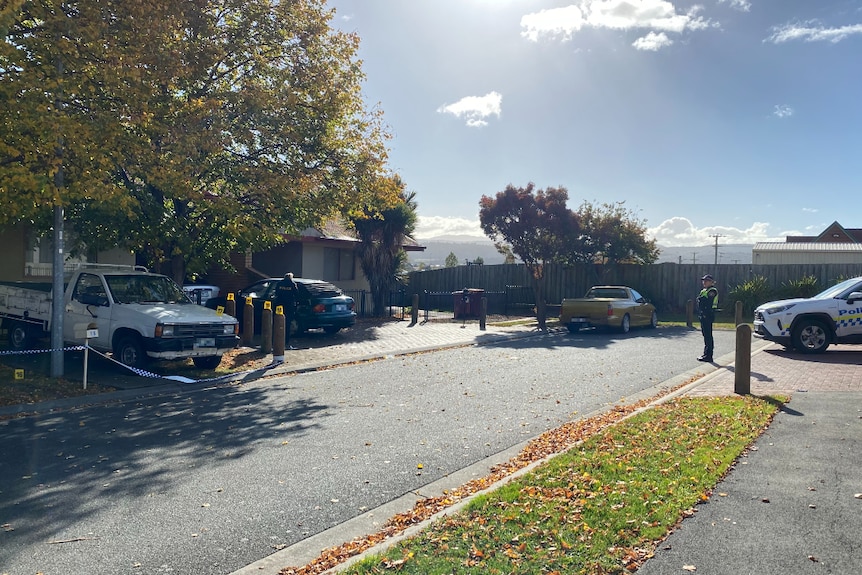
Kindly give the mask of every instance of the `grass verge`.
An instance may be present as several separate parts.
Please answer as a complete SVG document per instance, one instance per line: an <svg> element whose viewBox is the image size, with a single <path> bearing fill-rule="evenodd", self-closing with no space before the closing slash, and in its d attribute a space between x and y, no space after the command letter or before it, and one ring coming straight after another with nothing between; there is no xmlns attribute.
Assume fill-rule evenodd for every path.
<svg viewBox="0 0 862 575"><path fill-rule="evenodd" d="M348 567L344 573L357 575L391 573L426 575L535 573L558 574L613 574L633 572L653 554L653 549L681 519L693 513L696 505L708 500L714 487L743 452L763 432L780 405L774 398L746 397L681 398L657 406L599 430L574 447L498 489L474 498L464 509L438 519L421 532L378 555L370 555ZM324 568L329 568L336 549L322 555L331 561L281 570L282 575L321 573Z"/></svg>

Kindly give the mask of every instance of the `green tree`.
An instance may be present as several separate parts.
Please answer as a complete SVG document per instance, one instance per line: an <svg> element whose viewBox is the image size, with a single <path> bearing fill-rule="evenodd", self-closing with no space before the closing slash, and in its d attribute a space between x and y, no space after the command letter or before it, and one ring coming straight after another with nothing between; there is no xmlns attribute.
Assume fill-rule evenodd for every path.
<svg viewBox="0 0 862 575"><path fill-rule="evenodd" d="M510 184L494 198L483 195L480 201L480 223L484 233L496 243L499 250L505 252L507 243L511 252L521 259L529 272L536 298L537 321L539 329L546 330L546 310L544 266L548 263L560 261L566 239L577 234L580 228L576 214L566 207L569 192L563 187L536 190L533 183L529 183L526 188L517 188Z"/></svg>
<svg viewBox="0 0 862 575"><path fill-rule="evenodd" d="M357 254L363 272L368 280L372 297L372 311L374 316L383 316L386 312L386 295L398 282L398 272L406 262L406 253L403 248L405 239L414 232L417 217L416 212L415 192L406 192L404 183L396 176L386 178L379 178L376 196L378 202L366 206L364 212L353 215L351 222L361 241L357 249ZM395 200L381 202L380 198L389 198L395 196Z"/></svg>
<svg viewBox="0 0 862 575"><path fill-rule="evenodd" d="M0 133L0 225L29 222L42 229L50 229L47 206L62 205L78 239L90 250L122 245L144 255L151 265L169 261L176 280L226 258L231 251L266 248L359 202L368 186L383 171L385 134L379 112L367 113L359 92L363 77L357 55L359 37L329 28L332 15L324 0L202 0L198 2L111 0L76 2L17 0L0 7L0 27L7 41L0 46ZM53 177L61 165L65 176L62 188Z"/></svg>
<svg viewBox="0 0 862 575"><path fill-rule="evenodd" d="M454 252L450 252L445 260L445 267L449 268L453 267L457 267L459 265L459 261L457 257Z"/></svg>
<svg viewBox="0 0 862 575"><path fill-rule="evenodd" d="M564 260L573 263L597 264L601 272L596 278L601 281L605 274L617 264L624 263L651 264L657 260L660 252L654 240L647 239L645 222L637 218L633 212L624 207L624 202L608 203L596 205L585 201L576 212L580 227L567 243L568 247L567 253L563 254Z"/></svg>

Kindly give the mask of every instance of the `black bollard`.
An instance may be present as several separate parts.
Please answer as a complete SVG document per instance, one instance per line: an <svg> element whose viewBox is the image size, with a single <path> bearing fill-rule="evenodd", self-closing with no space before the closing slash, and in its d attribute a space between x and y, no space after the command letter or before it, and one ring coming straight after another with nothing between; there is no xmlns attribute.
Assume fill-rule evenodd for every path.
<svg viewBox="0 0 862 575"><path fill-rule="evenodd" d="M736 329L736 350L734 390L735 394L746 395L750 394L751 354L751 327L747 324L740 324Z"/></svg>

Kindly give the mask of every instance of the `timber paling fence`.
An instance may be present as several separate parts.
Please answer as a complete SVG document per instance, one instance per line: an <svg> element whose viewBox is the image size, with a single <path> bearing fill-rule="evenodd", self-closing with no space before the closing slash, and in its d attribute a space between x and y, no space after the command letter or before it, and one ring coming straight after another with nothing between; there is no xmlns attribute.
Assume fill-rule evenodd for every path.
<svg viewBox="0 0 862 575"><path fill-rule="evenodd" d="M714 275L719 292L719 301L726 305L731 290L759 276L764 278L771 289L775 291L790 283L809 277L817 278L818 291L850 277L862 276L862 264L806 264L784 265L718 264L719 265L663 263L647 265L624 264L605 268L588 264L576 266L548 265L544 267L546 303L550 305L559 304L563 298L582 297L591 286L604 284L615 285L626 285L635 289L664 312L685 312L686 301L695 299L701 288L700 278L707 274ZM465 288L483 290L488 303L488 312L509 315L534 305L532 282L524 264L471 265L410 272L407 293L408 302L413 294L419 294L419 308L427 310L453 310L455 305L453 294Z"/></svg>

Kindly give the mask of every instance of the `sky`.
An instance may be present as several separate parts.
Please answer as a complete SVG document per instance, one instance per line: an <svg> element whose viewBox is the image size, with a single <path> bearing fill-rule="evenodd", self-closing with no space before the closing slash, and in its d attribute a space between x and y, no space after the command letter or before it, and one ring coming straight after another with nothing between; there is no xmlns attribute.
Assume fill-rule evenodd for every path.
<svg viewBox="0 0 862 575"><path fill-rule="evenodd" d="M660 246L689 246L729 244L783 241L786 235L816 235L835 220L847 228L862 228L862 212L858 200L862 191L862 0L579 0L328 0L336 11L332 26L359 34L366 106L382 110L391 135L389 168L401 177L418 202L417 240L454 235L484 236L479 226L479 199L503 191L507 185L567 188L570 208L620 202L642 222Z"/></svg>

